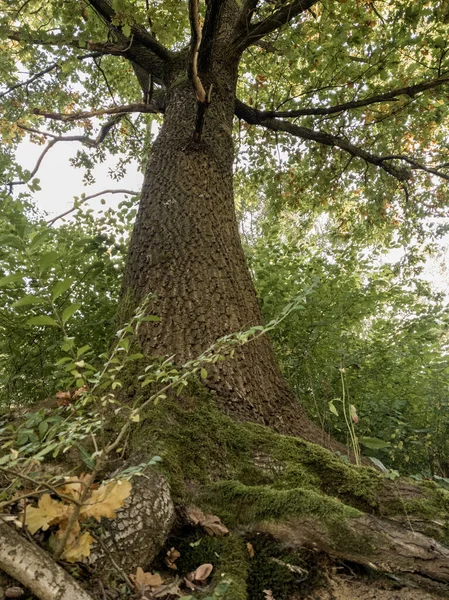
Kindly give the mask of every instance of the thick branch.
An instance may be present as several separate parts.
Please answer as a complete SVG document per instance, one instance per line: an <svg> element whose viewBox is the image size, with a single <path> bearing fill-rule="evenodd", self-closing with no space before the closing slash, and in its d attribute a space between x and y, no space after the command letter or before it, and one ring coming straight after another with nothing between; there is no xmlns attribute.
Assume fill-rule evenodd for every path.
<svg viewBox="0 0 449 600"><path fill-rule="evenodd" d="M39 109L33 109L33 114L54 120L66 122L71 122L88 118L106 115L122 115L130 113L150 113L157 114L163 112L164 108L164 94L155 94L153 101L149 104L137 103L116 107L112 107L90 111L83 111L75 113L54 113Z"/></svg>
<svg viewBox="0 0 449 600"><path fill-rule="evenodd" d="M57 600L61 598L65 600L92 600L91 596L65 571L46 553L41 550L38 546L30 542L17 533L15 529L5 523L0 518L0 568L26 587L41 600Z"/></svg>
<svg viewBox="0 0 449 600"><path fill-rule="evenodd" d="M142 26L132 25L131 28L131 35L133 40L140 43L146 48L150 50L163 61L168 61L171 57L171 52L161 44L148 32ZM112 25L112 21L115 15L115 12L111 5L105 0L88 0L88 2L101 17L110 25ZM114 31L119 31L115 26ZM125 37L121 35L120 37Z"/></svg>
<svg viewBox="0 0 449 600"><path fill-rule="evenodd" d="M330 147L337 147L347 152L352 156L361 158L370 164L380 167L400 181L405 181L410 178L410 174L409 170L385 163L383 158L372 154L344 139L322 131L317 131L294 124L290 122L272 118L265 118L259 114L259 111L248 106L237 100L236 99L235 110L236 116L244 120L250 124L259 125L271 130L285 132L302 139L314 141Z"/></svg>
<svg viewBox="0 0 449 600"><path fill-rule="evenodd" d="M221 9L222 9L225 0L211 0L207 3L207 7L204 24L202 30L201 42L198 54L198 67L201 72L206 72L209 70L211 62L213 50L213 44L217 34L220 24Z"/></svg>
<svg viewBox="0 0 449 600"><path fill-rule="evenodd" d="M356 100L329 107L317 107L298 109L287 111L259 111L263 118L293 118L301 116L316 115L329 115L378 103L395 100L400 96L406 95L413 99L416 94L424 91L438 87L449 82L449 73L444 76L422 82L415 85L399 88L385 92L380 93L360 100Z"/></svg>
<svg viewBox="0 0 449 600"><path fill-rule="evenodd" d="M292 0L291 2L285 3L277 10L263 20L250 26L247 32L237 40L237 46L240 51L255 43L268 34L278 29L284 25L289 23L292 19L310 8L320 0Z"/></svg>

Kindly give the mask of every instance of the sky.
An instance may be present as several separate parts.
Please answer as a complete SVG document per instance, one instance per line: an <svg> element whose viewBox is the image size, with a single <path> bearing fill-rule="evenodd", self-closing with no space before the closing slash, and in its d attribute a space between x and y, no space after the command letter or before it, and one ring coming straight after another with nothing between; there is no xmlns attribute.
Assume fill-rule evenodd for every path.
<svg viewBox="0 0 449 600"><path fill-rule="evenodd" d="M130 165L126 176L118 182L108 177L108 170L114 164L110 161L97 166L94 171L96 180L95 184L87 186L83 184L82 170L71 167L69 160L75 156L80 144L69 142L59 142L46 155L35 177L40 179L41 191L34 193L33 198L38 208L47 213L49 218L59 215L73 206L74 196L80 197L83 192L88 196L107 189L126 189L136 191L140 191L143 175L137 171L137 165ZM32 171L40 154L42 153L43 147L24 141L20 146L17 154L18 160L24 169ZM115 207L125 196L117 194L107 194L88 201L89 208L100 210L110 207ZM101 206L101 200L103 196L106 201L106 206Z"/></svg>
<svg viewBox="0 0 449 600"><path fill-rule="evenodd" d="M129 165L126 176L118 182L110 178L108 171L113 165L110 160L106 163L96 166L94 173L96 184L86 186L83 182L82 169L77 169L71 166L69 160L75 156L81 144L70 142L61 142L53 147L45 157L36 176L40 181L41 191L34 193L33 197L37 207L48 215L49 219L64 212L73 206L74 196L80 197L82 193L92 195L107 189L127 189L139 192L142 184L143 175L137 171L137 164ZM443 292L449 297L449 236L441 240L441 255L428 260L423 275L424 279L429 280L437 290ZM25 140L20 146L18 152L18 159L24 169L32 171L43 148ZM105 194L87 202L85 206L99 212L109 208L115 208L124 198L123 194ZM394 255L388 256L389 260L398 260L402 257L395 251ZM105 206L101 204L102 197L106 202Z"/></svg>

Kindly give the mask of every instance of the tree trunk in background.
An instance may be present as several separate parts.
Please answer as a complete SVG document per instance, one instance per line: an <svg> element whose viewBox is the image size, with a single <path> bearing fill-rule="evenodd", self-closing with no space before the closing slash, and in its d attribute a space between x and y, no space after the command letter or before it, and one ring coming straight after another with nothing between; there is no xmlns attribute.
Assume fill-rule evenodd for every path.
<svg viewBox="0 0 449 600"><path fill-rule="evenodd" d="M174 355L178 363L197 356L221 336L247 329L262 322L261 312L240 240L234 206L233 183L233 150L232 131L237 65L226 59L216 63L208 84L213 83L212 102L206 114L203 135L200 143L193 142L197 102L191 81L178 77L167 91L167 101L163 126L152 150L143 185L139 210L131 240L123 288L124 303L131 298L133 307L152 292L158 296L151 308L163 321L159 324L145 324L141 337L145 350L151 355ZM319 443L323 443L323 433L308 418L288 387L276 363L268 337L264 336L238 350L233 358L208 369L210 375L205 383L217 392L217 402L222 410L236 417L270 425L280 432L297 434Z"/></svg>

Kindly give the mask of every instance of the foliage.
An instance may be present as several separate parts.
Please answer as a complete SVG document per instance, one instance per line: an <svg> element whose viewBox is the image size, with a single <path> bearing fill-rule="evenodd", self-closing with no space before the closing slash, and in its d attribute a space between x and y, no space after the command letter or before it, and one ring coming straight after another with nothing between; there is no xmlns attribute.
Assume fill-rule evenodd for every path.
<svg viewBox="0 0 449 600"><path fill-rule="evenodd" d="M431 289L420 276L428 254L412 245L402 258L392 262L393 253L379 243L370 245L344 240L335 235L331 221L324 226L315 222L311 227L300 229L289 226L293 215L288 215L277 227L269 228L249 247L249 255L266 317L270 318L304 281L315 278L317 283L302 312L292 314L272 335L283 370L301 399L323 428L331 431L345 441L349 430L339 406L345 390L355 411L351 419L364 450L388 465L406 472L447 476L449 450L447 443L449 426L446 395L449 371L447 367L447 331L449 316L446 298Z"/></svg>

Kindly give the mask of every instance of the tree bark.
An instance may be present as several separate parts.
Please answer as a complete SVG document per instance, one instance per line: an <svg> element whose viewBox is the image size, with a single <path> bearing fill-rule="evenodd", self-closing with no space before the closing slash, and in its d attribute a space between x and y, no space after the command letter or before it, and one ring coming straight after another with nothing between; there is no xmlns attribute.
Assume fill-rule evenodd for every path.
<svg viewBox="0 0 449 600"><path fill-rule="evenodd" d="M150 309L163 318L160 324L147 324L141 331L142 346L151 355L173 355L178 363L197 356L221 336L262 324L262 316L239 236L234 204L233 185L233 166L234 154L232 132L238 61L224 55L214 62L212 71L202 77L205 90L212 84L211 104L206 112L202 138L199 143L192 141L198 107L192 84L185 75L185 67L174 71L168 86L163 126L151 152L142 190L139 210L131 240L123 287L123 305L133 307L151 293L158 296ZM236 417L269 425L284 433L295 434L319 443L326 443L320 430L307 419L305 412L289 389L276 363L268 337L264 336L237 351L234 357L209 369L207 385L217 393L217 400L222 410Z"/></svg>
<svg viewBox="0 0 449 600"><path fill-rule="evenodd" d="M36 545L31 543L0 519L0 568L26 587L41 600L93 600L91 596L63 569L46 553Z"/></svg>

